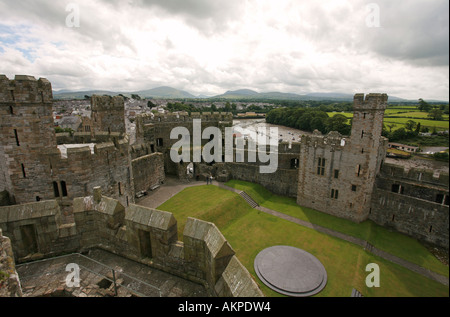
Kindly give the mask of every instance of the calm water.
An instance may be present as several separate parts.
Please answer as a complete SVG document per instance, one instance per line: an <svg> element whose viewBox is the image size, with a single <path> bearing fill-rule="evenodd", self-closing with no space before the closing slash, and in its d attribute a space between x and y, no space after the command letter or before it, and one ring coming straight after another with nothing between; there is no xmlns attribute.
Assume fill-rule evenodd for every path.
<svg viewBox="0 0 450 317"><path fill-rule="evenodd" d="M266 123L264 119L238 119L233 121L233 126L235 129L235 131L240 131L237 129L241 129L244 131L243 134L245 136L253 132L254 134L258 128L265 128L268 134L270 127L274 127L278 128L278 134L277 138L287 142L290 141L295 142L299 142L300 136L307 134L311 134L311 133L296 129L283 126Z"/></svg>

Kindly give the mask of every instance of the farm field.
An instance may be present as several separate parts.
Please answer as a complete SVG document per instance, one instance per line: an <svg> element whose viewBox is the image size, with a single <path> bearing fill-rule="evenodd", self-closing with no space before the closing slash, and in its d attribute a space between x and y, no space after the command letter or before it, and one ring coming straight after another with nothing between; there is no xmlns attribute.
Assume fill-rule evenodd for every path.
<svg viewBox="0 0 450 317"><path fill-rule="evenodd" d="M428 119L428 113L418 111L417 107L406 106L402 107L400 106L398 107L388 107L385 112L384 125L393 124L392 131L396 130L403 127L404 128L407 121L412 120L416 122L416 123L420 123L422 127L428 127L431 132L434 127L438 131L449 130L449 115L445 114L443 116L443 120L432 120ZM352 112L331 112L333 113L328 113L330 117L340 113L350 119L354 116Z"/></svg>
<svg viewBox="0 0 450 317"><path fill-rule="evenodd" d="M257 210L252 208L237 194L215 186L204 185L186 188L157 208L173 213L178 222L178 232L182 233L187 217L192 217L215 223L235 251L238 258L252 275L266 296L284 296L267 288L256 276L253 265L256 255L267 247L275 245L288 245L300 248L315 255L327 269L328 281L326 288L316 297L349 297L354 287L362 292L364 296L387 297L427 297L448 296L449 292L447 287L365 251L361 247ZM374 229L370 223L364 223L359 228L350 222L342 219L332 219L316 211L310 210L304 211L299 205L297 210L289 199L271 194L259 185L243 182L231 181L226 184L237 188L241 186L247 188L251 196L261 204L266 204L268 208L295 215L300 218L306 217L311 221L317 222L324 226L332 226L336 230L341 231L368 239L377 247L399 253L409 253L410 258L432 270L448 276L448 268L439 262L423 247L412 239ZM380 268L381 288L368 288L365 284L366 273L365 266L369 263L377 263Z"/></svg>

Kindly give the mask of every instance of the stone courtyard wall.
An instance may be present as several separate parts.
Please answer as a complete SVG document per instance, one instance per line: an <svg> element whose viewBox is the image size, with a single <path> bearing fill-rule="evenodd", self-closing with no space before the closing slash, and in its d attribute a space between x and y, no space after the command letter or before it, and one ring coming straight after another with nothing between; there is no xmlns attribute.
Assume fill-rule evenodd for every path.
<svg viewBox="0 0 450 317"><path fill-rule="evenodd" d="M433 170L413 169L406 170L399 166L384 164L377 178L371 205L371 212L369 218L381 226L389 227L422 241L426 241L444 247L449 248L449 197L448 178L447 174L434 175Z"/></svg>

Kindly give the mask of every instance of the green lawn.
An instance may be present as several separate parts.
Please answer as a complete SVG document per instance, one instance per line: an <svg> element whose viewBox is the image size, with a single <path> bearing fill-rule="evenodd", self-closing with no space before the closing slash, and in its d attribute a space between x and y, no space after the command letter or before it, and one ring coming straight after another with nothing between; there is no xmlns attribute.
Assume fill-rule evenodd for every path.
<svg viewBox="0 0 450 317"><path fill-rule="evenodd" d="M285 197L273 194L260 185L242 181L231 180L225 185L247 192L260 205L309 222L341 232L367 241L379 249L383 250L411 262L415 263L445 276L449 276L449 269L439 261L421 244L416 240L399 233L391 231L368 220L359 224L305 207L299 206L293 198Z"/></svg>
<svg viewBox="0 0 450 317"><path fill-rule="evenodd" d="M301 248L315 255L324 265L327 271L328 283L324 290L316 296L350 296L352 288L357 288L366 296L449 296L448 288L442 285L366 252L360 247L344 241L251 208L239 195L215 186L204 185L187 188L157 208L172 212L178 222L179 239L182 240L182 233L188 216L215 223L235 250L237 256L257 281L266 296L282 296L267 288L256 276L253 266L254 257L264 248L275 245L289 245ZM418 245L410 242L408 238L398 238L396 234L391 235L374 229L374 225L370 223L362 223L360 231L354 225L336 220L331 221L318 212L306 211L305 216L316 221L328 221L328 224L337 224L336 230L345 232L350 231L372 242L378 247L389 248L392 238L404 246L397 246L393 249L406 249L405 253L413 252L420 262L433 263L431 255L423 250L417 254ZM287 211L296 213L290 201L286 201L256 185L249 183L227 182L227 186L245 186L247 192L262 205L282 212ZM365 266L369 263L377 263L380 267L381 288L368 288L365 284L366 275ZM448 270L436 264L436 271L446 271L448 277Z"/></svg>

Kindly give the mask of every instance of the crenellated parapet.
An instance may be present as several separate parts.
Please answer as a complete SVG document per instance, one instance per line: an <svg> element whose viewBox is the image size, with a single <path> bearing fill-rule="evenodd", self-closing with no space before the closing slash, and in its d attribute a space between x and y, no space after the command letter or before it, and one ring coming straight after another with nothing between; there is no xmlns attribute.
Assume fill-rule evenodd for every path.
<svg viewBox="0 0 450 317"><path fill-rule="evenodd" d="M394 164L384 163L380 171L380 176L391 177L399 180L403 179L404 180L420 183L427 183L436 185L441 186L446 186L448 189L449 177L449 173L436 173L433 169L419 168L407 168Z"/></svg>
<svg viewBox="0 0 450 317"><path fill-rule="evenodd" d="M225 122L232 123L233 117L232 113L221 113L217 112L209 113L205 113L193 112L190 114L186 112L179 112L175 113L155 113L157 114L149 113L141 114L136 117L136 121L140 121L144 124L148 124L169 123L171 124L176 123L182 124L183 123L192 123L194 119L199 119L205 122Z"/></svg>
<svg viewBox="0 0 450 317"><path fill-rule="evenodd" d="M365 96L363 96L365 95L360 93L354 95L354 104L353 106L355 111L358 110L382 110L386 109L387 106L388 96L387 94L375 93L370 93Z"/></svg>
<svg viewBox="0 0 450 317"><path fill-rule="evenodd" d="M20 75L16 75L14 80L10 80L4 75L0 75L0 103L50 103L53 99L51 83L46 78L40 78L37 80L34 76Z"/></svg>
<svg viewBox="0 0 450 317"><path fill-rule="evenodd" d="M316 129L312 135L303 135L300 142L301 146L306 149L309 147L331 147L334 149L338 149L343 150L346 146L349 147L350 139L346 137L335 131L332 131L325 135Z"/></svg>

